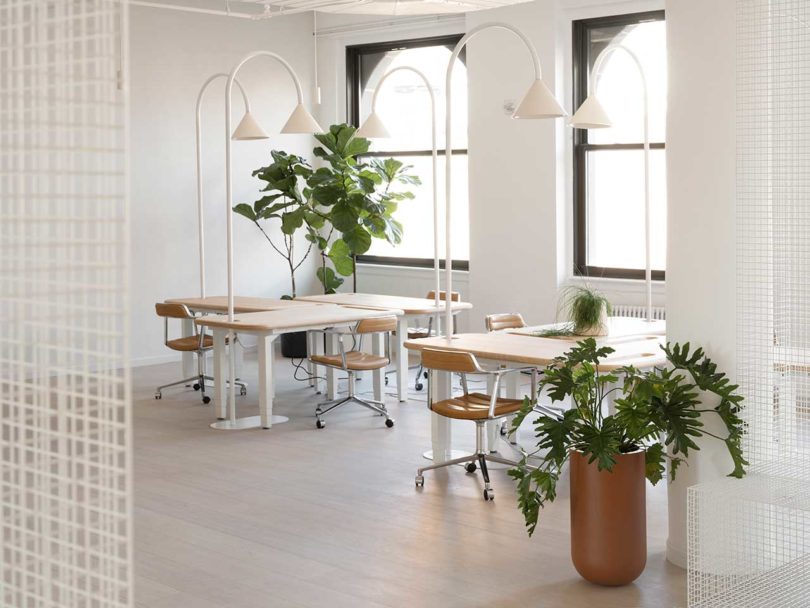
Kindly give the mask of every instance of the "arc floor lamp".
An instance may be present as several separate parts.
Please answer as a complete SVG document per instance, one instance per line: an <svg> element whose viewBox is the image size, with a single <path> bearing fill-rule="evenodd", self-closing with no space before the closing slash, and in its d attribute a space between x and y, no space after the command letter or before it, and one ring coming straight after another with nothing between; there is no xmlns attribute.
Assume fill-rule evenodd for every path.
<svg viewBox="0 0 810 608"><path fill-rule="evenodd" d="M524 44L530 53L534 69L535 79L514 112L511 118L524 119L532 119L557 118L565 116L565 112L542 79L542 72L538 53L532 42L521 30L507 23L489 22L475 27L462 37L453 50L446 73L446 155L446 178L445 261L446 290L448 294L452 293L452 246L451 239L452 217L452 94L451 84L453 68L461 51L472 38L485 30L496 29L506 30L516 35ZM451 299L449 295L445 300L445 324L447 340L451 341L452 316Z"/></svg>
<svg viewBox="0 0 810 608"><path fill-rule="evenodd" d="M204 211L202 173L202 130L201 111L205 92L213 82L221 78L229 78L227 73L217 73L208 78L201 88L197 97L195 118L196 154L196 175L197 197L198 227L200 290L200 297L206 297L205 280ZM239 81L235 79L235 83L239 89L244 103L245 113L234 134L234 139L241 140L249 140L265 139L269 137L258 124L251 114L249 99L244 88Z"/></svg>
<svg viewBox="0 0 810 608"><path fill-rule="evenodd" d="M423 72L410 66L398 66L384 74L376 86L372 100L372 109L369 116L356 132L356 136L370 138L390 138L390 133L376 111L378 95L385 81L395 73L405 71L411 72L423 81L428 92L431 111L432 178L433 220L435 302L437 312L440 305L440 276L439 253L439 218L438 195L438 160L435 95L428 79ZM434 322L437 334L439 334L438 313Z"/></svg>
<svg viewBox="0 0 810 608"><path fill-rule="evenodd" d="M652 322L652 280L651 257L651 216L650 167L649 112L649 98L646 75L640 60L636 54L626 46L619 44L612 44L603 49L597 57L589 77L588 92L586 99L571 118L570 126L581 129L609 128L613 125L596 94L596 86L600 71L607 57L616 52L624 52L629 56L636 67L642 82L643 98L644 201L645 280L646 294L646 322Z"/></svg>
<svg viewBox="0 0 810 608"><path fill-rule="evenodd" d="M233 225L232 140L242 138L259 126L251 116L246 123L244 118L236 130L232 134L232 94L237 75L245 64L258 57L268 57L280 63L291 77L295 86L297 98L297 104L280 132L284 134L311 134L323 131L316 121L303 105L303 93L299 78L289 63L282 56L270 51L255 51L243 57L233 68L228 77L225 94L225 128L226 150L225 158L226 182L226 203L228 315L228 320L232 321L234 317L233 256ZM231 348L228 363L229 367L228 376L230 381L228 386L229 418L212 424L213 428L224 430L237 430L260 427L261 423L259 417L237 420L236 413L235 386L233 380L235 376L234 349ZM286 418L273 416L270 423L285 422ZM234 338L233 332L228 332L228 340L232 342Z"/></svg>

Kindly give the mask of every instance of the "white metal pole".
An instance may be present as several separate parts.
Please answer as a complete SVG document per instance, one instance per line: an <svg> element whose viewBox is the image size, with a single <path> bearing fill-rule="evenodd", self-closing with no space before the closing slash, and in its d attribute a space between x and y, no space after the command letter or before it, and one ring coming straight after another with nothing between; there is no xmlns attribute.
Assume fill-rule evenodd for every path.
<svg viewBox="0 0 810 608"><path fill-rule="evenodd" d="M204 211L202 177L202 154L201 131L201 110L204 93L212 82L219 78L229 78L227 73L217 73L208 78L203 85L199 92L196 104L196 119L195 124L196 146L196 170L197 192L198 232L199 254L200 292L200 298L206 297L205 280L205 255L204 232ZM250 112L249 101L245 90L237 79L235 82L242 95L246 113Z"/></svg>
<svg viewBox="0 0 810 608"><path fill-rule="evenodd" d="M650 173L649 108L649 97L646 74L639 58L633 51L621 44L612 44L607 47L598 55L593 68L589 85L589 95L594 93L599 72L603 63L608 55L616 51L621 51L627 54L636 66L642 83L643 95L644 184L644 225L645 267L646 317L648 322L652 322L652 280L651 257L651 196Z"/></svg>
<svg viewBox="0 0 810 608"><path fill-rule="evenodd" d="M438 162L435 95L428 79L422 72L415 68L408 66L398 66L384 74L377 85L372 100L372 113L376 113L378 94L387 78L397 71L409 71L415 74L424 82L429 95L431 111L431 135L432 157L432 168L433 226L434 254L434 301L437 313L440 306L440 300L441 278L439 256L439 218L438 195ZM439 330L438 323L439 317L436 313L435 320L437 334Z"/></svg>
<svg viewBox="0 0 810 608"><path fill-rule="evenodd" d="M232 141L231 137L232 127L231 111L232 101L232 90L238 71L249 61L260 56L268 56L281 63L293 79L299 104L303 104L303 94L300 81L290 64L280 56L270 51L256 51L245 56L236 64L230 73L226 86L225 130L226 148L225 160L226 178L226 201L227 261L228 313L228 320L233 322L234 316L233 261L233 215L232 211L233 201L232 176ZM235 420L235 379L234 375L235 337L234 332L229 331L229 383L228 397L231 409L231 420Z"/></svg>
<svg viewBox="0 0 810 608"><path fill-rule="evenodd" d="M489 29L504 29L513 33L524 43L531 55L536 79L540 80L542 76L539 58L536 48L524 33L510 24L498 22L480 24L465 34L455 47L451 55L446 74L446 104L445 125L446 139L445 144L446 180L445 187L446 197L445 204L446 210L445 225L445 272L446 280L445 315L445 330L448 342L452 339L452 245L451 241L452 219L452 82L452 73L457 59L461 51L470 39L482 31Z"/></svg>

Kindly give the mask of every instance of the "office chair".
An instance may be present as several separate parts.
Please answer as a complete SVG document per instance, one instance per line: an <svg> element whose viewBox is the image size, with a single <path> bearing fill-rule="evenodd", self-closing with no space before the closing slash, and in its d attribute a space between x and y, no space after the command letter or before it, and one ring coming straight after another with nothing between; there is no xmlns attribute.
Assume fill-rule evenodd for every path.
<svg viewBox="0 0 810 608"><path fill-rule="evenodd" d="M517 313L500 313L496 314L490 314L485 317L486 328L488 332L517 328L522 328L527 326L521 314Z"/></svg>
<svg viewBox="0 0 810 608"><path fill-rule="evenodd" d="M428 383L431 384L433 372L440 371L461 374L463 394L459 396L434 402L430 385L428 391L428 408L436 414L452 419L473 421L476 425L476 446L474 454L419 468L416 475L415 482L417 487L424 487L424 472L458 464L466 464L465 468L468 473L474 473L479 466L485 483L483 494L484 500L494 500L494 492L491 486L487 466L488 461L513 466L518 462L488 453L486 447L486 423L515 414L521 409L522 399L509 399L497 397L501 381L504 375L533 369L531 367L487 369L482 368L473 354L464 352L456 352L437 349L424 349L421 354L424 366L429 370ZM485 375L494 378L492 395L468 392L467 374Z"/></svg>
<svg viewBox="0 0 810 608"><path fill-rule="evenodd" d="M424 328L408 328L408 339L416 339L430 337L435 334L432 327L433 319L432 315L428 320L428 325ZM427 374L421 361L415 379L415 391L421 391L424 387L421 378L427 378ZM451 302L456 302L460 301L460 293L455 291L451 295ZM430 290L425 298L431 300L435 300L435 290ZM446 302L446 291L439 291L439 299ZM453 318L453 328L452 333L456 333L455 315Z"/></svg>
<svg viewBox="0 0 810 608"><path fill-rule="evenodd" d="M383 369L390 364L390 335L396 328L397 321L395 316L364 319L358 322L350 333L330 329L324 330L310 330L310 332L328 336L337 336L339 344L339 353L327 355L309 355L309 362L344 371L348 373L348 395L343 398L319 403L315 411L317 428L321 429L325 427L323 417L330 412L350 402L355 402L385 417L387 427L394 427L394 421L388 414L385 404L380 401L360 398L355 393L354 381L356 372ZM363 336L381 333L385 335L385 351L383 356L361 352ZM356 346L351 351L346 351L343 339L348 336L352 337Z"/></svg>
<svg viewBox="0 0 810 608"><path fill-rule="evenodd" d="M197 375L158 387L155 393L155 399L162 399L162 393L164 389L180 385L187 385L193 382L193 389L201 391L202 401L205 405L211 402L211 398L205 394L206 380L213 382L213 377L205 374L205 353L213 348L213 338L193 324L194 335L170 340L168 326L170 318L179 319L193 319L194 315L185 305L174 303L155 303L156 314L164 319L164 345L173 350L183 352L195 352L197 359ZM246 383L236 381L235 384L240 387L240 395L247 395Z"/></svg>

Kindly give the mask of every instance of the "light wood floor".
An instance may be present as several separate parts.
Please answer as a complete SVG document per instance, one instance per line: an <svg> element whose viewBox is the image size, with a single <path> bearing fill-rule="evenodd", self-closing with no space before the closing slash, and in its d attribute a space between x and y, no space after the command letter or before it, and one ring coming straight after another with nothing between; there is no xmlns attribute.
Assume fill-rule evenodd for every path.
<svg viewBox="0 0 810 608"><path fill-rule="evenodd" d="M168 390L160 402L153 399L154 386L179 378L179 363L134 369L136 605L143 608L392 607L511 607L664 608L685 606L685 572L665 562L666 492L663 484L648 491L648 566L635 584L620 588L597 587L581 580L570 563L567 482L555 503L542 514L542 523L532 539L527 538L514 497L512 482L503 470L491 472L497 498L491 504L482 500L480 476L466 474L462 468L426 474L425 489L415 490L413 480L423 450L429 448L429 416L418 392L406 405L387 399L397 425L387 430L381 418L356 405L329 416L325 430L315 430L313 410L317 397L302 383L292 381L291 363L278 360L276 413L290 416L291 421L267 431L221 432L208 428L213 414L190 389ZM453 436L459 448L473 446L472 424L459 423ZM241 415L257 413L254 391L240 400ZM255 387L255 362L246 361L246 377ZM357 389L370 391L370 381L363 381Z"/></svg>

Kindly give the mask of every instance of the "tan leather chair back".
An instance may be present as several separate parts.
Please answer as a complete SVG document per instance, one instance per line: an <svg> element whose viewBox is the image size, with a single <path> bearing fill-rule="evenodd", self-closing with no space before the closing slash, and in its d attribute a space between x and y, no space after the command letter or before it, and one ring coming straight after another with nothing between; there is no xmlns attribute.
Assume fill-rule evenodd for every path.
<svg viewBox="0 0 810 608"><path fill-rule="evenodd" d="M486 316L486 327L487 331L494 331L513 328L519 328L526 327L526 324L522 316L518 313L501 313L497 314L491 314Z"/></svg>
<svg viewBox="0 0 810 608"><path fill-rule="evenodd" d="M364 319L359 321L355 328L355 333L359 334L363 334L396 331L397 321L397 317L392 315L376 318Z"/></svg>
<svg viewBox="0 0 810 608"><path fill-rule="evenodd" d="M451 295L451 301L456 302L460 301L460 292L453 291ZM435 290L430 290L427 295L427 299L435 300L435 294L436 294ZM443 301L446 300L446 291L439 291L439 299Z"/></svg>
<svg viewBox="0 0 810 608"><path fill-rule="evenodd" d="M182 304L172 303L155 303L155 309L158 316L166 318L177 318L182 319L193 318L192 314L186 306Z"/></svg>
<svg viewBox="0 0 810 608"><path fill-rule="evenodd" d="M449 351L437 349L425 349L421 351L421 360L424 367L430 369L452 372L473 373L478 371L479 367L475 358L471 353Z"/></svg>

